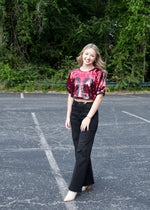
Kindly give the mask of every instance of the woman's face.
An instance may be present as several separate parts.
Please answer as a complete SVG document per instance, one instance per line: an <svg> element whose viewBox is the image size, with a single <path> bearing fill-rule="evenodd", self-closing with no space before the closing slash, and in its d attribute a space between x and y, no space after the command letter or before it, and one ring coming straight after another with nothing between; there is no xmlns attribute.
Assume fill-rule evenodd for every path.
<svg viewBox="0 0 150 210"><path fill-rule="evenodd" d="M83 53L82 57L83 61L84 66L85 65L89 65L87 66L93 65L93 64L96 59L96 51L95 50L91 48L87 48Z"/></svg>

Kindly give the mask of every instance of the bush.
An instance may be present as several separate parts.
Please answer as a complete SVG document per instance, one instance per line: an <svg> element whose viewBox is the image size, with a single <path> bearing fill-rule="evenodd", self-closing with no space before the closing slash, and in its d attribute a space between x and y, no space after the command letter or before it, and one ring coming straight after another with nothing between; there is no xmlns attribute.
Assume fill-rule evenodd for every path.
<svg viewBox="0 0 150 210"><path fill-rule="evenodd" d="M14 74L13 70L9 67L9 64L5 64L2 62L0 62L0 80L2 80L5 85L9 87L10 85L11 87L14 78Z"/></svg>

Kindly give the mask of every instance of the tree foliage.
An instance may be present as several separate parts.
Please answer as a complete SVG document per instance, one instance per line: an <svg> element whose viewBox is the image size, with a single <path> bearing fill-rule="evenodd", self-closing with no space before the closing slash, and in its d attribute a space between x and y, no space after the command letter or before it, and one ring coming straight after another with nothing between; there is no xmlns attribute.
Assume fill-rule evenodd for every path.
<svg viewBox="0 0 150 210"><path fill-rule="evenodd" d="M150 81L150 53L150 0L85 0L81 1L77 0L23 0L0 0L0 79L12 80L16 83L44 79L66 80L68 74L71 69L76 66L75 59L78 54L85 45L92 42L96 44L99 48L103 59L107 62L108 80L118 82L118 87L126 88L130 83L137 84L143 81ZM29 75L25 77L20 75L24 74Z"/></svg>
<svg viewBox="0 0 150 210"><path fill-rule="evenodd" d="M148 42L149 37L150 21L149 15L146 13L148 12L143 1L144 0L137 0L139 1L134 0L128 1L130 0L125 0L123 1L126 6L126 15L123 17L121 23L117 22L120 28L119 33L118 40L117 38L116 44L113 48L112 52L114 59L111 65L114 66L114 71L113 78L121 83L125 86L130 83L138 83L145 80L144 79L146 74L146 57L147 49L149 49ZM124 83L121 82L124 81Z"/></svg>

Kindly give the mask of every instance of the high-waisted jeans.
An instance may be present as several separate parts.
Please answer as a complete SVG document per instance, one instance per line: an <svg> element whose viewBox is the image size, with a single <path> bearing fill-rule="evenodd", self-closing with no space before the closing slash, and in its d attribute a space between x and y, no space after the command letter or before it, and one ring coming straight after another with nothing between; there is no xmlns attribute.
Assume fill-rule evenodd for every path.
<svg viewBox="0 0 150 210"><path fill-rule="evenodd" d="M98 111L96 111L95 115L92 117L89 128L89 131L85 130L84 132L81 132L80 128L82 120L86 117L92 105L92 102L85 102L87 103L82 102L78 102L74 101L72 106L71 119L70 117L71 122L72 132L72 136L75 149L75 158L76 160L74 169L71 182L69 188L69 190L76 192L81 192L82 190L82 186L86 186L89 185L94 184L94 181L92 168L91 159L90 157L95 135L98 125Z"/></svg>

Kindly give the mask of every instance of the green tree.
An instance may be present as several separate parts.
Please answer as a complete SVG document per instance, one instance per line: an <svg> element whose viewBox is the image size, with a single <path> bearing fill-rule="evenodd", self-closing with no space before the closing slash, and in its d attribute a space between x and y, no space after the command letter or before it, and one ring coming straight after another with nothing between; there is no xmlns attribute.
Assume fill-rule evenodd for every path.
<svg viewBox="0 0 150 210"><path fill-rule="evenodd" d="M103 59L107 61L108 81L114 81L118 82L119 86L125 88L130 83L136 84L142 81L150 81L150 75L149 71L150 65L150 40L149 36L150 30L150 13L149 0L89 0L77 1L57 0L0 0L0 55L1 69L8 64L9 68L5 68L4 72L10 68L11 75L19 78L15 81L24 81L23 72L29 74L26 78L30 79L30 75L35 75L31 78L45 79L50 78L58 78L62 80L66 77L71 68L75 65L75 58L81 50L84 45L91 42L95 43L100 49ZM2 73L3 77L7 75ZM67 67L64 67L65 63Z"/></svg>
<svg viewBox="0 0 150 210"><path fill-rule="evenodd" d="M126 6L127 10L125 16L124 14L121 22L117 21L117 24L120 29L118 38L116 44L113 49L113 60L110 66L114 68L114 74L113 76L114 80L118 81L120 86L121 87L125 87L130 83L138 83L144 81L144 77L146 72L146 55L148 44L147 46L147 41L149 36L150 22L150 16L148 15L150 11L148 11L148 7L146 7L146 1L140 0L124 0L123 2Z"/></svg>

